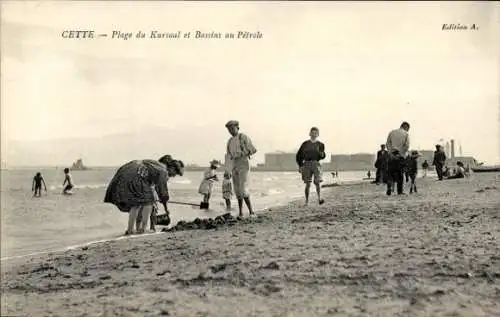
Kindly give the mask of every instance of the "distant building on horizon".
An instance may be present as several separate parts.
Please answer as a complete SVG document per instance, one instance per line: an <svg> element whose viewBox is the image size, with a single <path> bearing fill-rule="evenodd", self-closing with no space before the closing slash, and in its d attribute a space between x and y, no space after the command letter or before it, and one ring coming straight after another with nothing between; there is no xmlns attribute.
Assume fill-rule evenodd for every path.
<svg viewBox="0 0 500 317"><path fill-rule="evenodd" d="M322 161L323 171L360 171L375 170L374 165L376 158L376 153L355 153L353 154L331 154L329 163L327 159ZM296 161L296 152L291 152L278 151L270 153L265 153L265 159L264 163L258 163L255 169L259 171L296 171L298 168ZM473 167L477 165L476 160L470 156L458 156L453 158L448 154L446 164L450 167L455 167L457 161L462 161L466 165ZM434 150L419 150L420 156L418 160L419 170L423 163L426 159L431 169L434 155ZM447 141L448 147L451 144Z"/></svg>
<svg viewBox="0 0 500 317"><path fill-rule="evenodd" d="M326 160L322 161L323 171L348 170L373 170L376 156L375 154L365 153L358 153L354 154L346 154L330 155L330 163ZM296 171L298 168L296 161L296 152L275 152L273 153L265 153L265 162L262 164L258 164L256 169L266 171Z"/></svg>
<svg viewBox="0 0 500 317"><path fill-rule="evenodd" d="M296 157L296 153L288 152L276 152L274 153L265 153L265 163L262 165L257 165L268 169L275 169L279 171L288 171L297 169Z"/></svg>
<svg viewBox="0 0 500 317"><path fill-rule="evenodd" d="M339 154L331 155L331 159L328 166L330 170L370 170L374 169L374 165L376 158L376 154L364 153L357 153L353 154Z"/></svg>

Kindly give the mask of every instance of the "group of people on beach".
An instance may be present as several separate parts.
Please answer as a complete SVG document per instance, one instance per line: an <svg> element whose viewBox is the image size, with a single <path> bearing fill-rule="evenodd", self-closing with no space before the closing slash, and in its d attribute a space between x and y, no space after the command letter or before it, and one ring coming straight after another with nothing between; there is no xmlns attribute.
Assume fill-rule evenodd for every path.
<svg viewBox="0 0 500 317"><path fill-rule="evenodd" d="M184 162L175 159L170 155L165 155L158 160L147 159L130 161L118 169L107 187L104 202L113 204L121 211L130 214L126 234L141 233L145 232L148 222L152 222L150 228L154 230L156 216L158 215L158 201L163 205L168 224L170 212L167 205L170 199L167 182L170 178L184 175ZM231 120L224 124L230 135L226 145L224 168L224 178L222 184L222 194L227 211L231 211L231 201L233 190L238 204L239 217L243 217L243 208L245 204L251 217L255 215L248 189L251 156L258 152L249 136L240 132L239 121ZM419 151L410 151L409 132L410 126L408 122L403 122L398 129L389 132L386 143L382 144L375 163L376 171L375 184L387 183L386 194L391 195L396 188L398 195L403 194L403 183L406 175L406 182L410 181L410 193L417 192L416 180ZM322 171L321 162L326 157L325 146L319 139L319 129L313 126L309 132L309 138L301 144L296 154L298 170L305 185L304 193L306 206L309 202L311 184L314 183L318 205L326 203L321 196ZM209 167L204 173L198 191L203 197L200 207L208 210L214 184L218 179L216 171L222 163L216 160L212 160ZM439 180L443 180L443 169L446 160L446 156L440 145L436 145L433 161ZM38 172L33 179L33 189L35 196L40 196L42 183L46 187L42 174ZM64 169L65 174L63 194L70 194L73 187L73 183L69 168ZM462 163L458 161L456 174L447 178L463 178L466 173ZM424 172L429 167L426 160L423 164Z"/></svg>
<svg viewBox="0 0 500 317"><path fill-rule="evenodd" d="M416 182L416 178L418 171L418 159L420 156L419 152L415 150L409 151L410 146L409 135L410 126L408 122L403 122L398 129L391 130L385 144L381 144L380 149L377 153L376 163L375 161L376 175L375 184L386 183L387 185L386 195L392 195L396 186L398 195L404 194L403 189L404 180L410 183L410 194L417 191ZM443 180L446 173L446 155L441 145L437 144L434 154L432 164L435 168L438 176L438 180ZM445 179L453 179L464 178L467 174L463 163L458 160L454 175L448 175ZM423 176L426 177L429 164L426 159L422 164Z"/></svg>
<svg viewBox="0 0 500 317"><path fill-rule="evenodd" d="M45 181L41 173L42 172L37 172L33 178L32 183L32 187L33 197L41 197L42 188L42 184L43 184L45 193L47 194L47 189ZM69 168L65 168L64 171L64 180L62 185L63 189L62 194L66 195L70 195L72 194L71 190L74 188L73 181L72 176L71 176Z"/></svg>
<svg viewBox="0 0 500 317"><path fill-rule="evenodd" d="M167 183L169 179L178 175L183 176L184 165L182 161L173 159L170 155L165 155L157 161L153 160L134 160L127 163L118 169L107 188L104 202L113 204L121 211L130 214L126 234L141 233L145 232L148 221L152 221L150 229L154 229L154 219L158 209L157 202L162 202L165 212L165 216L169 218L170 213L167 205L170 199ZM255 215L248 188L251 156L255 154L257 150L249 136L240 132L239 121L231 120L224 124L230 135L226 145L226 149L224 165L224 179L222 183L222 194L227 210L231 210L231 200L233 191L237 200L239 217L243 217L243 208L245 204L251 217ZM305 185L305 200L308 205L311 183L314 183L318 201L321 206L325 201L321 197L322 171L320 161L326 157L324 144L318 140L320 130L316 127L311 127L309 134L309 139L302 143L296 155L296 159L299 172ZM204 173L198 191L203 197L200 207L207 209L211 198L214 184L218 179L216 172L221 164L216 160L212 160L209 167Z"/></svg>
<svg viewBox="0 0 500 317"><path fill-rule="evenodd" d="M250 216L255 216L247 187L250 168L250 159L257 151L249 136L243 133L239 132L239 122L235 120L230 120L225 126L231 136L227 142L224 166L225 166L224 178L222 184L222 194L226 207L227 212L231 210L231 201L234 184L234 191L238 202L239 216L242 217L243 203L245 203L249 211ZM203 179L199 187L199 193L203 195L203 200L201 204L202 209L208 209L210 198L212 194L213 184L218 181L216 170L220 166L220 162L216 160L212 160L208 169L204 172Z"/></svg>
<svg viewBox="0 0 500 317"><path fill-rule="evenodd" d="M126 234L145 233L148 221L152 221L152 229L158 202L162 203L168 220L170 214L167 204L170 199L167 183L169 179L178 175L182 177L184 170L184 163L180 160L173 159L171 155L165 155L157 161L153 160L134 160L125 164L117 170L107 189L104 202L117 206L120 211L129 213L129 219ZM245 134L240 132L238 120L230 120L225 126L231 136L227 142L224 166L223 197L226 203L226 208L230 211L232 191L233 190L238 202L239 216L243 216L243 205L245 204L248 209L250 216L254 216L250 195L247 187L250 169L250 159L257 151L250 138ZM219 165L218 161L212 160L208 170L204 172L203 179L198 190L203 196L201 207L207 207L212 194L213 184L218 180L216 172Z"/></svg>

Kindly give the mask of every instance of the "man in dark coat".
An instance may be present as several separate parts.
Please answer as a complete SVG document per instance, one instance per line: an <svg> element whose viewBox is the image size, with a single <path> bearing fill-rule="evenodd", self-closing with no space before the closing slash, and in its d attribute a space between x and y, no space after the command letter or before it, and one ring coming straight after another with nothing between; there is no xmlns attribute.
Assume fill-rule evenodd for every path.
<svg viewBox="0 0 500 317"><path fill-rule="evenodd" d="M375 164L376 172L376 177L374 183L376 184L380 184L381 182L386 183L387 181L387 177L385 177L387 170L388 156L389 158L388 152L385 148L385 144L381 144L380 147L381 149L377 152L377 156Z"/></svg>
<svg viewBox="0 0 500 317"><path fill-rule="evenodd" d="M436 145L436 151L434 152L434 156L432 165L434 165L436 170L437 175L439 180L443 180L444 172L443 173L443 168L445 165L446 159L446 155L441 145L437 144L439 145Z"/></svg>

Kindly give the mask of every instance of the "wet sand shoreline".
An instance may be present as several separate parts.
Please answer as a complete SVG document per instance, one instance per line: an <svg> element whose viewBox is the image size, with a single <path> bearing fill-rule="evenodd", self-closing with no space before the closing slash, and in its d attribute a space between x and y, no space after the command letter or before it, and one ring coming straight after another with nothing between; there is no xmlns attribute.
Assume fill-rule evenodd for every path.
<svg viewBox="0 0 500 317"><path fill-rule="evenodd" d="M500 174L475 175L470 179L439 182L432 180L419 180L419 194L386 197L382 186L365 183L323 189L326 205L302 207L296 202L261 213L258 219L216 229L178 231L103 243L59 253L2 263L2 315L41 316L445 316L500 316Z"/></svg>

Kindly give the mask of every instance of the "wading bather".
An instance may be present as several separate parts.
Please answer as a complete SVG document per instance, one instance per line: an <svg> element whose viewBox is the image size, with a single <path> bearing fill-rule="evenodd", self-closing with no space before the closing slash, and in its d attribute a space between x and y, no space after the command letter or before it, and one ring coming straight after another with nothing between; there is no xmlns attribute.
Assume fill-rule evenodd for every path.
<svg viewBox="0 0 500 317"><path fill-rule="evenodd" d="M137 233L144 233L155 202L155 196L153 190L156 190L158 199L163 205L167 214L169 213L167 205L169 198L167 183L169 177L173 177L177 175L182 175L184 165L181 161L173 160L171 156L165 155L159 161L151 160L135 160L128 163L119 168L108 186L104 200L104 202L114 204L120 211L129 213L128 227L125 234L132 234L136 225L138 214L141 213L141 221L139 226L137 226Z"/></svg>

